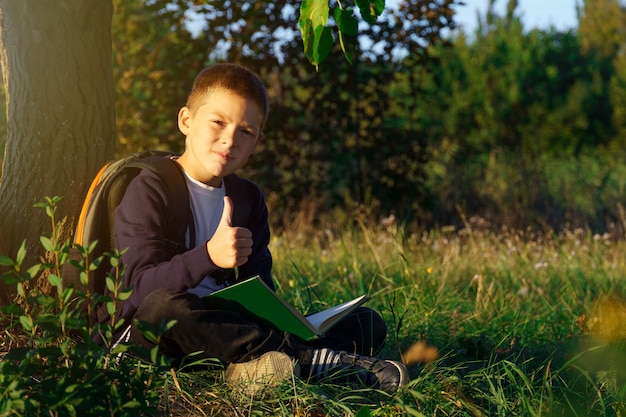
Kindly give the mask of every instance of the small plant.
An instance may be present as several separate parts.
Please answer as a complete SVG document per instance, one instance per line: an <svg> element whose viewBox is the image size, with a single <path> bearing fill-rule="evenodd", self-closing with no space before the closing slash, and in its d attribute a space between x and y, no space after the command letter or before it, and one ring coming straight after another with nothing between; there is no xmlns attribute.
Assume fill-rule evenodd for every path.
<svg viewBox="0 0 626 417"><path fill-rule="evenodd" d="M119 266L120 253L107 253L115 271L107 277L107 286L112 296L89 293L88 272L100 265L101 259L87 262L96 242L85 248L78 248L83 257L80 261L69 261L70 242L59 240L61 225L56 223L55 214L59 198L54 197L36 205L45 209L52 225L50 236L42 236L40 241L47 254L46 262L28 267L23 266L26 256L25 243L20 247L15 260L0 255L0 265L8 267L9 271L0 276L3 281L16 286L17 294L14 304L2 308L2 320L9 335L11 348L0 360L0 415L100 416L107 415L124 416L153 415L159 406L160 389L169 377L169 363L157 351L143 352L136 349L123 360L115 360L117 355L129 350L128 346L121 345L111 352L94 341L94 331L103 337L105 346L110 346L113 332L125 323L113 320L105 325L91 325L89 320L95 307L102 303L111 314L118 310L119 302L128 297L130 290L123 289L120 278L123 271ZM85 291L65 286L62 276L63 268L69 263L80 269L80 279ZM53 288L52 296L32 289L34 280L45 277ZM157 339L169 326L165 325L148 332ZM148 362L140 358L152 358Z"/></svg>

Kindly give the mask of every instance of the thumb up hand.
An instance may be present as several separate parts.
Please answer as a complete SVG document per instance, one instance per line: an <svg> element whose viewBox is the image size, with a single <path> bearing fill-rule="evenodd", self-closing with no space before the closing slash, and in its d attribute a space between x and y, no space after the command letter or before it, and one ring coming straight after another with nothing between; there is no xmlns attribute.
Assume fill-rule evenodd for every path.
<svg viewBox="0 0 626 417"><path fill-rule="evenodd" d="M230 197L224 196L224 208L220 222L212 238L206 244L207 253L212 262L217 266L225 269L232 268L245 264L252 251L252 233L248 229L240 227L232 227L232 221L233 205Z"/></svg>
<svg viewBox="0 0 626 417"><path fill-rule="evenodd" d="M226 227L232 227L233 204L231 198L227 196L224 196L224 204L223 211L220 222L218 228L223 225Z"/></svg>

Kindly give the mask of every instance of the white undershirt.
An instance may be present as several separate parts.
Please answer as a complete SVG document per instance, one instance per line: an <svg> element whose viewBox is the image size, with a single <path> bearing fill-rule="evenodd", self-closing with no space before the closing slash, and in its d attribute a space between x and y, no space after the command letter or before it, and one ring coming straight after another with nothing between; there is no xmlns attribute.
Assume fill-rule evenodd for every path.
<svg viewBox="0 0 626 417"><path fill-rule="evenodd" d="M189 192L191 209L195 224L196 245L205 245L207 241L211 239L217 228L221 219L224 205L223 201L225 194L225 189L223 185L219 188L209 186L194 179L185 173L186 180ZM207 276L202 280L198 286L188 289L187 291L202 297L211 293L224 287L224 283L218 283L214 278ZM189 242L189 235L187 239Z"/></svg>

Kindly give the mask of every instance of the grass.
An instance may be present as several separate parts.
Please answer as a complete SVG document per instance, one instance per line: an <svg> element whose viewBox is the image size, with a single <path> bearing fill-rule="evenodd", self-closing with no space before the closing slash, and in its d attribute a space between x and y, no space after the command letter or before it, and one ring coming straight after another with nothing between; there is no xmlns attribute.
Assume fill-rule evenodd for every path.
<svg viewBox="0 0 626 417"><path fill-rule="evenodd" d="M327 385L308 385L299 380L287 381L252 398L224 383L222 365L214 361L188 364L174 371L157 352L142 352L156 362L134 358L121 365L78 338L50 337L51 330L41 324L34 330L23 317L33 317L25 307L1 315L6 328L0 339L0 379L0 415L88 415L237 416L260 415L299 416L615 416L626 415L626 308L623 279L626 262L625 236L595 235L586 230L540 231L497 228L478 218L467 219L463 228L446 227L425 231L402 225L390 218L374 222L363 217L349 218L345 213L330 216L327 222L293 221L293 227L273 237L274 273L280 295L306 313L367 293L373 297L368 305L381 311L389 326L389 334L383 357L408 360L412 383L394 395ZM22 387L34 387L33 381L56 381L61 398L75 391L73 406L40 402L31 405L32 414L18 409L35 396ZM83 368L104 375L93 382L79 372L69 370ZM99 412L77 411L88 401L101 407ZM420 347L436 346L439 356L423 355ZM31 297L32 312L47 308ZM26 354L30 368L16 363ZM137 394L128 399L119 392L125 389ZM79 383L91 383L91 389L79 390ZM45 371L53 361L55 371Z"/></svg>

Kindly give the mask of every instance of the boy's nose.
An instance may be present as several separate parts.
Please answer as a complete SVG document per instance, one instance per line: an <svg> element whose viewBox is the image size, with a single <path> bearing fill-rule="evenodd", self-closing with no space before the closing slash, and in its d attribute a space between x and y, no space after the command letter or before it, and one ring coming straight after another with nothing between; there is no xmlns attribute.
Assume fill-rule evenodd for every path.
<svg viewBox="0 0 626 417"><path fill-rule="evenodd" d="M234 145L235 141L235 131L233 130L224 130L221 135L220 139L221 143L231 146Z"/></svg>

